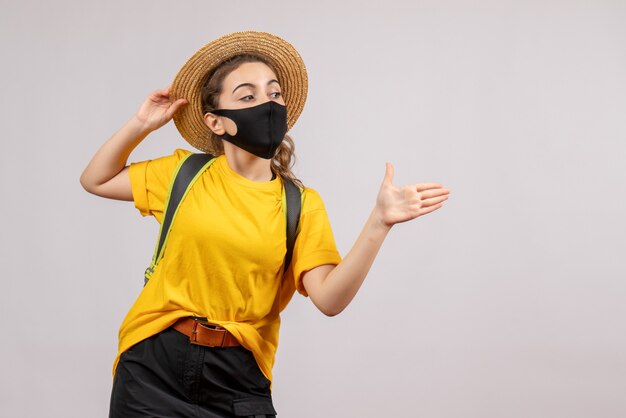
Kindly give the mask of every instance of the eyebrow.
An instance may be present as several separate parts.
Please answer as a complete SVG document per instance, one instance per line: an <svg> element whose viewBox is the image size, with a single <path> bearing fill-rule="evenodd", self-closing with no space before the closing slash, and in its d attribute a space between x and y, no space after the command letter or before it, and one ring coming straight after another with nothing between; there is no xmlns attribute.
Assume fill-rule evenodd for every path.
<svg viewBox="0 0 626 418"><path fill-rule="evenodd" d="M233 93L238 89L242 87L250 87L254 88L255 86L254 84L250 83L242 83L235 88L232 93ZM278 80L274 79L271 79L267 84L268 86L273 83L279 84Z"/></svg>

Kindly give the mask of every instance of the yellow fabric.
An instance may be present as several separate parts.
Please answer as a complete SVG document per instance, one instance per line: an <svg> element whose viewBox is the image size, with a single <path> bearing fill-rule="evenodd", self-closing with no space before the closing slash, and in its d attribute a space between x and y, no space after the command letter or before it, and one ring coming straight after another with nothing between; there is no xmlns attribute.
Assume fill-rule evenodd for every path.
<svg viewBox="0 0 626 418"><path fill-rule="evenodd" d="M339 263L341 259L336 247L326 211L318 193L310 188L304 188L299 234L295 243L291 267L282 278L282 267L286 250L286 222L282 204L282 181L280 177L268 182L251 181L232 170L223 154L200 176L181 204L170 233L163 257L124 320L119 330L119 350L113 366L114 373L121 354L132 346L172 325L178 318L193 315L203 317L228 329L247 349L251 350L264 375L271 381L280 323L280 314L296 290L307 296L300 279L302 273L320 265ZM176 164L190 151L178 149L172 155L132 164L129 170L135 206L143 216L152 215L162 223L164 202Z"/></svg>

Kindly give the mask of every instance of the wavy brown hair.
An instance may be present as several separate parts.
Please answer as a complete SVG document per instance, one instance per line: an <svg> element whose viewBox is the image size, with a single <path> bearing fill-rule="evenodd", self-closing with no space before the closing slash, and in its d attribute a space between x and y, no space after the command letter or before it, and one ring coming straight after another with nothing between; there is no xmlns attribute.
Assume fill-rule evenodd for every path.
<svg viewBox="0 0 626 418"><path fill-rule="evenodd" d="M259 62L266 64L275 74L276 71L271 62L261 55L251 54L242 54L231 58L220 64L207 78L202 88L201 92L202 110L203 114L209 113L216 109L218 105L219 97L222 91L223 82L227 75L239 67L242 63ZM302 188L304 187L303 183L294 175L291 169L295 163L295 145L292 139L289 135L285 135L274 156L271 160L271 171L282 177L288 178ZM222 139L215 135L212 135L209 145L210 153L217 156L224 154L224 149Z"/></svg>

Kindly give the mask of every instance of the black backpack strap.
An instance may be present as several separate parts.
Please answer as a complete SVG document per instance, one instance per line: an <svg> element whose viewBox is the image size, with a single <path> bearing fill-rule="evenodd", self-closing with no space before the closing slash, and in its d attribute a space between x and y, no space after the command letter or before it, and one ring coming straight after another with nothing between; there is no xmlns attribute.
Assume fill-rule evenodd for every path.
<svg viewBox="0 0 626 418"><path fill-rule="evenodd" d="M162 221L156 248L151 265L146 270L144 280L144 285L148 281L160 259L162 258L165 245L175 215L182 200L199 174L216 158L212 155L203 153L189 154L179 165L175 171L173 180L170 185L170 189L168 195L165 205L165 213Z"/></svg>
<svg viewBox="0 0 626 418"><path fill-rule="evenodd" d="M151 264L146 270L144 280L144 285L148 282L163 254L171 226L181 202L197 177L214 161L215 157L209 154L189 154L185 159L180 162L175 171L166 202L164 217L162 221L156 248ZM287 247L283 271L286 271L291 261L301 213L301 190L289 179L283 177L283 182L285 194Z"/></svg>
<svg viewBox="0 0 626 418"><path fill-rule="evenodd" d="M301 211L301 191L289 178L283 178L284 189L285 188L287 212L286 220L287 228L287 249L283 272L287 271L292 258L293 252Z"/></svg>

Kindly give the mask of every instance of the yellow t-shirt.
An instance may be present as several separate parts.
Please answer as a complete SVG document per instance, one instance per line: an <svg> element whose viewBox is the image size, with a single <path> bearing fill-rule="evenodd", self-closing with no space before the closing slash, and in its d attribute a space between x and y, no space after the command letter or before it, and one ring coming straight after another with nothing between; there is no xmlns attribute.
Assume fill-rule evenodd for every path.
<svg viewBox="0 0 626 418"><path fill-rule="evenodd" d="M266 182L251 181L231 169L223 154L198 178L181 204L171 228L164 254L153 274L120 326L118 354L113 367L114 374L121 354L135 344L169 327L179 318L192 315L203 317L226 328L253 354L263 374L271 381L280 325L280 314L296 290L307 297L300 278L303 272L324 264L338 264L341 259L336 247L326 211L318 193L310 188L304 188L299 230L294 247L291 266L283 276L282 267L286 251L286 221L282 203L282 181L280 177ZM164 215L163 210L173 172L179 161L191 151L177 149L173 155L131 164L129 171L135 206L143 216L153 215L160 224Z"/></svg>

